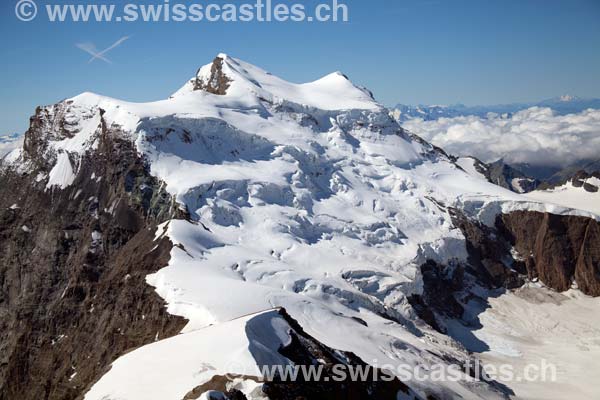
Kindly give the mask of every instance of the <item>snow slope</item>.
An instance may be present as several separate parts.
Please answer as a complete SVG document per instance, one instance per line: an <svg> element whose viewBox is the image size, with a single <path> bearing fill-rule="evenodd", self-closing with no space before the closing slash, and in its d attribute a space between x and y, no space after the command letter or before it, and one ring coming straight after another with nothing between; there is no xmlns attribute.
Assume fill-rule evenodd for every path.
<svg viewBox="0 0 600 400"><path fill-rule="evenodd" d="M576 394L576 398L589 399L599 398L600 392L598 385L598 360L600 356L600 322L595 316L600 305L600 299L588 297L575 290L559 294L535 284L531 284L512 293L491 300L491 308L479 316L483 329L473 332L476 336L487 343L491 343L491 349L481 355L482 360L490 365L500 366L505 363L513 366L515 375L522 379L514 379L509 383L518 398L533 400L557 400L564 399L567 393ZM541 368L537 370L532 366L525 376L527 365L533 365ZM556 367L554 373L550 366ZM548 369L541 369L545 364Z"/></svg>
<svg viewBox="0 0 600 400"><path fill-rule="evenodd" d="M220 54L216 57L226 60L223 64L223 73L233 81L227 92L228 97L245 98L258 98L265 99L271 102L290 102L313 108L324 110L359 109L377 109L381 107L373 100L370 93L353 85L346 76L339 72L332 73L314 82L302 84L293 84L255 66L240 60L229 57L225 54ZM205 82L210 81L212 64L204 65L198 72L197 78ZM176 92L174 96L188 93L191 89L191 83L187 83L180 91Z"/></svg>
<svg viewBox="0 0 600 400"><path fill-rule="evenodd" d="M172 398L183 399L186 394L204 380L208 380L216 374L246 375L259 378L261 372L252 353L253 348L261 347L262 365L289 365L290 361L276 352L279 347L288 343L291 339L288 332L291 328L285 320L275 311L267 311L254 315L250 315L165 340L146 346L142 350L130 353L122 357L114 363L110 373L93 387L85 398L162 400ZM260 392L259 383L249 380L240 388L256 395ZM234 334L250 330L248 335ZM227 351L215 351L215 349L227 349ZM136 372L133 376L131 370Z"/></svg>
<svg viewBox="0 0 600 400"><path fill-rule="evenodd" d="M443 263L467 258L463 234L454 228L447 207L457 207L489 224L499 212L523 209L592 215L534 201L470 175L428 144L411 139L366 90L354 86L343 74L335 73L308 84L292 84L237 59L221 55L223 72L230 81L225 96L194 89L191 80L167 100L150 103L130 103L88 93L67 100L57 109L71 121L69 135L48 126L51 138L48 157L57 161L47 180L48 191L70 186L77 171L77 159L86 151L94 151L103 123L133 141L148 162L152 174L161 179L182 208L188 209L193 221L172 220L159 227L156 238L167 235L174 244L169 265L146 279L167 302L169 312L190 320L181 335L142 348L117 360L110 371L85 395L87 400L177 399L215 374L229 373L228 360L242 360L244 373L255 373L256 362L247 356L249 316L282 306L310 335L331 348L353 352L368 363L415 366L469 359L470 355L457 343L418 322L406 297L422 290L419 266L429 258ZM423 396L431 388L457 397L490 399L503 397L487 385L466 378L458 382L410 382ZM212 64L201 68L194 79L211 80ZM244 389L249 398L256 398L251 383ZM10 162L17 162L21 156L17 150L9 156ZM215 369L196 373L207 362Z"/></svg>
<svg viewBox="0 0 600 400"><path fill-rule="evenodd" d="M587 191L582 187L575 187L571 180L563 185L547 190L539 190L528 193L526 196L533 200L556 204L561 206L588 211L600 216L600 192L591 192ZM591 177L589 183L596 187L600 187L599 179Z"/></svg>
<svg viewBox="0 0 600 400"><path fill-rule="evenodd" d="M456 164L462 168L466 172L473 177L478 179L487 180L486 176L476 168L477 159L470 157L461 157L457 159Z"/></svg>

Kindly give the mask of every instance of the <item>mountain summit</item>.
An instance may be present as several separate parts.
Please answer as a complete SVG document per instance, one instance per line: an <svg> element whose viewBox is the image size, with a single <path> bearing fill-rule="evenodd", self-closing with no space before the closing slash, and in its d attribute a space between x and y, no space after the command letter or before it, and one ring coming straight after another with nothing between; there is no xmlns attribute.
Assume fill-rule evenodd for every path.
<svg viewBox="0 0 600 400"><path fill-rule="evenodd" d="M200 68L196 76L173 96L177 96L197 90L203 90L213 94L224 95L230 98L244 99L248 100L248 96L272 102L284 101L324 110L361 109L376 109L382 107L374 101L370 93L357 87L341 72L332 73L314 82L302 84L294 84L283 80L257 67L250 64L223 54L219 54L212 63Z"/></svg>
<svg viewBox="0 0 600 400"><path fill-rule="evenodd" d="M439 399L448 397L503 399L515 392L500 382L472 379L465 370L458 381L333 382L326 380L296 384L261 380L261 367L323 364L330 379L334 364L406 367L465 365L494 343L473 339L478 313L485 311L488 298L537 280L561 292L576 286L587 295L600 295L597 215L531 200L475 176L438 148L404 130L372 96L338 72L307 84L293 84L240 60L221 54L167 100L135 104L88 93L36 110L22 148L7 154L0 169L0 262L2 275L0 342L3 351L0 385L10 398L162 400L208 398L286 399L291 398L331 398L335 395L363 398ZM505 345L518 353L518 341ZM568 231L568 240L556 240Z"/></svg>

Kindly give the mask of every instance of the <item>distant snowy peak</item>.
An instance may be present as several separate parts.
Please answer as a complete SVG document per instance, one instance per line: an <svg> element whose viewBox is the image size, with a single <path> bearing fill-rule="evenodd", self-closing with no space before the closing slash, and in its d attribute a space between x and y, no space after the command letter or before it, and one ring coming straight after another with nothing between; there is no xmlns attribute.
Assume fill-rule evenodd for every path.
<svg viewBox="0 0 600 400"><path fill-rule="evenodd" d="M463 115L460 111L460 109L446 106L430 106L420 105L414 106L398 104L391 111L392 116L398 121L401 122L419 118L425 121L436 120L440 118L451 118Z"/></svg>
<svg viewBox="0 0 600 400"><path fill-rule="evenodd" d="M558 97L560 98L558 99L563 102L569 102L577 100L580 100L580 98L576 96L568 95L569 94Z"/></svg>
<svg viewBox="0 0 600 400"><path fill-rule="evenodd" d="M501 115L505 114L510 115L534 107L550 108L558 115L564 115L574 113L578 113L588 109L600 109L600 99L588 99L570 95L561 96L537 102L527 103L519 103L492 105L483 105L467 106L460 104L446 106L438 105L409 105L399 104L392 108L392 114L396 120L402 122L418 118L428 122L442 118L452 118L466 116L477 116L485 119L490 113Z"/></svg>
<svg viewBox="0 0 600 400"><path fill-rule="evenodd" d="M301 84L295 84L284 80L258 67L224 54L219 54L213 62L200 68L196 76L186 83L174 96L200 90L213 94L225 96L232 98L245 98L249 96L273 103L292 103L303 106L324 110L344 110L356 109L371 110L384 108L374 100L370 92L353 84L342 72L335 72L313 82Z"/></svg>

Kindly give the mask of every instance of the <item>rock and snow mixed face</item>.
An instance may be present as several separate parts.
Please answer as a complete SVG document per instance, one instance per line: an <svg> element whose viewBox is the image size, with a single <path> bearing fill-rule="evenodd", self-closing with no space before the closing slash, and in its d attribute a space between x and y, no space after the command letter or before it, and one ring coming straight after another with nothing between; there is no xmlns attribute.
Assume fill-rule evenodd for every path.
<svg viewBox="0 0 600 400"><path fill-rule="evenodd" d="M561 206L574 208L588 211L600 215L600 173L588 174L584 172L582 177L578 174L563 184L546 190L537 190L530 193L527 196L537 201L542 201L561 205Z"/></svg>
<svg viewBox="0 0 600 400"><path fill-rule="evenodd" d="M352 84L342 73L335 73L308 84L291 84L240 60L221 54L214 62L200 69L194 78L167 100L151 103L130 103L86 93L47 109L48 121L57 121L53 113L62 113L66 126L47 126L47 145L38 150L55 162L47 177L47 190L68 187L77 174L79 156L94 149L98 135L117 132L135 141L138 151L147 160L151 173L163 181L168 192L189 212L192 220L172 220L160 226L156 237L167 235L174 244L169 265L146 279L168 303L168 312L190 320L180 337L165 340L160 346L144 347L118 361L113 369L87 394L86 399L152 399L181 398L189 391L207 377L194 374L202 359L214 360L214 374L226 374L224 359L237 360L248 338L242 317L282 306L311 335L331 348L353 352L367 362L392 365L422 365L469 358L456 343L417 322L406 297L421 290L420 265L430 258L443 264L467 259L463 234L454 227L448 207L457 207L490 223L497 212L524 208L563 213L569 210L537 203L466 173L437 149L406 134L369 92ZM488 398L501 397L486 385L466 380L462 382L414 383L419 391L437 385L455 395ZM147 379L137 386L119 373L144 374L149 365L154 372L177 367L166 393L159 379ZM200 340L191 358L183 364L176 361ZM24 156L19 151L9 154L8 162L16 162ZM244 352L244 368L252 369L252 362ZM216 340L227 334L227 344ZM31 150L39 144L25 143Z"/></svg>

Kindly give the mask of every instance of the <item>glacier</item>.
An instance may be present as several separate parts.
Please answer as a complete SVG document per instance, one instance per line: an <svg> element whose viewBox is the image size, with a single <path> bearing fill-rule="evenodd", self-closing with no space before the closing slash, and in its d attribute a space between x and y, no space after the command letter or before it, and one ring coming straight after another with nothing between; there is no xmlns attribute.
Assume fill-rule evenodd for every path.
<svg viewBox="0 0 600 400"><path fill-rule="evenodd" d="M274 325L282 343L286 340L284 322L269 313L282 307L312 336L327 346L355 354L363 360L381 365L429 366L473 357L463 345L419 321L407 298L422 291L421 265L429 259L444 265L468 261L463 233L454 226L449 209L457 208L491 226L496 214L522 209L599 218L596 213L541 202L504 189L468 173L441 150L403 130L369 91L355 85L339 71L307 84L293 84L236 58L221 53L168 99L150 103L130 103L87 92L63 102L61 107L47 112L62 112L71 123L67 137L52 126L47 131L57 132L45 154L56 163L48 177L47 190L57 190L72 186L82 154L95 151L97 138L109 127L132 141L154 175L189 218L171 220L158 227L156 238L168 237L174 245L168 266L146 278L168 305L168 312L188 319L181 334L138 349L118 359L113 366L85 395L86 400L182 399L191 389L217 375L235 373L243 376L257 374L257 364L248 344L260 339L248 335L248 322L258 319ZM432 387L451 398L506 398L505 392L465 375L459 382L414 382L412 398L426 395ZM251 380L238 379L235 384L250 398L261 398ZM20 150L15 150L4 159L10 163L25 163ZM266 340L265 353L277 358L275 342ZM207 362L212 368L198 373Z"/></svg>

